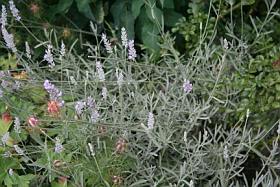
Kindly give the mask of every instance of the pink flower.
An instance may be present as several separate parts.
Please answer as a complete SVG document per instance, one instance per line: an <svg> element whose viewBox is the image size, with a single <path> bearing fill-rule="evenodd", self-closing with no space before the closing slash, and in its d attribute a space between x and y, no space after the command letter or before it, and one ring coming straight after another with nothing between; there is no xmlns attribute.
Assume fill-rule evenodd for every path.
<svg viewBox="0 0 280 187"><path fill-rule="evenodd" d="M38 118L37 118L33 116L31 117L29 117L28 120L28 124L33 127L35 127L39 125L39 121Z"/></svg>

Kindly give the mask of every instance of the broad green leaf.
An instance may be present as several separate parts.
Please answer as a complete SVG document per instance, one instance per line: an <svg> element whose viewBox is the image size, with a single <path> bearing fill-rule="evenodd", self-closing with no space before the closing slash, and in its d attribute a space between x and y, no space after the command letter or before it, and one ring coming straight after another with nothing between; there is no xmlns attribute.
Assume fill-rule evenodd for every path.
<svg viewBox="0 0 280 187"><path fill-rule="evenodd" d="M91 8L89 4L91 3L91 0L75 0L76 2L77 7L79 11L80 12L86 17L92 20L95 20L95 18L92 12Z"/></svg>
<svg viewBox="0 0 280 187"><path fill-rule="evenodd" d="M144 5L145 1L141 0L134 0L130 3L132 3L131 7L134 20L135 19L139 16L140 12L142 6Z"/></svg>
<svg viewBox="0 0 280 187"><path fill-rule="evenodd" d="M5 123L1 118L0 121L0 136L2 136L7 132L8 132L9 129L12 123L13 122L7 123Z"/></svg>
<svg viewBox="0 0 280 187"><path fill-rule="evenodd" d="M167 26L171 27L175 26L175 25L181 17L182 17L184 16L172 10L165 10L164 13L164 19L165 23L163 23Z"/></svg>
<svg viewBox="0 0 280 187"><path fill-rule="evenodd" d="M150 7L146 6L146 13L148 17L150 20L151 21L155 24L160 24L160 25L162 24L163 14L161 10L155 6L154 7Z"/></svg>
<svg viewBox="0 0 280 187"><path fill-rule="evenodd" d="M59 0L58 4L52 6L49 11L48 16L51 20L52 19L54 18L56 14L61 13L59 14L63 14L67 13L73 2L73 0Z"/></svg>
<svg viewBox="0 0 280 187"><path fill-rule="evenodd" d="M120 17L125 8L126 4L126 1L120 0L116 0L112 5L110 11L112 14L115 25L119 26L121 21L121 17Z"/></svg>

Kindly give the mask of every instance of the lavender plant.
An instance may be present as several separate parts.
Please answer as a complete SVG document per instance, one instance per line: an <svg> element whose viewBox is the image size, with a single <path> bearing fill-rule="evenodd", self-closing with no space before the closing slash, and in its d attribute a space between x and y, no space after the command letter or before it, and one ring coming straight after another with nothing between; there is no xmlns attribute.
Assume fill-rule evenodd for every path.
<svg viewBox="0 0 280 187"><path fill-rule="evenodd" d="M47 41L36 45L47 51L41 62L34 62L31 56L19 50L13 51L27 75L26 79L19 79L22 86L18 89L8 89L1 84L2 95L1 99L15 119L7 122L1 121L0 133L2 144L0 151L0 170L4 177L0 178L0 182L16 185L16 178L23 173L34 174L27 177L30 184L36 186L61 184L71 186L259 186L279 186L279 158L278 143L280 135L277 131L279 120L268 130L261 130L252 129L250 123L250 112L244 113L244 118L231 126L221 122L225 118L219 111L221 105L233 101L234 91L218 85L230 76L230 56L238 55L241 51L234 51L232 43L223 41L220 46L213 46L211 42L206 44L201 35L200 44L190 58L183 58L174 48L174 39L168 34L163 34L163 42L160 47L165 51L157 64L149 64L149 56L137 53L133 39L128 39L124 29L122 29L121 44L112 44L106 34L102 34L100 41L96 33L97 47L88 42L83 45L86 52L82 55L76 52L74 46L68 47L56 39L55 32L48 34ZM253 170L256 175L249 179L245 166L249 163L252 155L257 156L260 167ZM0 73L9 86L16 78L8 74ZM275 138L272 144L266 144L265 140L271 133ZM260 144L265 144L266 152L258 149ZM242 40L237 47L244 49ZM4 165L14 160L15 165ZM12 144L7 144L10 137Z"/></svg>

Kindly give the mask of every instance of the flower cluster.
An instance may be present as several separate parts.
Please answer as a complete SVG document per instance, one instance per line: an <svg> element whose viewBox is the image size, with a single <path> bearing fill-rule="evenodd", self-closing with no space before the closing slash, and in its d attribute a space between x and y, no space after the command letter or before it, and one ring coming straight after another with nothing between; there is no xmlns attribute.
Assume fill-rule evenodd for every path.
<svg viewBox="0 0 280 187"><path fill-rule="evenodd" d="M27 41L25 43L26 55L30 60L31 58L31 50L29 45Z"/></svg>
<svg viewBox="0 0 280 187"><path fill-rule="evenodd" d="M55 153L61 153L64 149L63 145L62 145L60 140L57 136L55 142L55 148L54 149Z"/></svg>
<svg viewBox="0 0 280 187"><path fill-rule="evenodd" d="M106 34L102 33L102 37L101 35L102 39L102 40L105 46L107 53L112 54L110 53L114 53L113 52L111 45L111 44L107 38Z"/></svg>
<svg viewBox="0 0 280 187"><path fill-rule="evenodd" d="M24 151L17 145L15 145L13 146L17 154L22 155L24 155Z"/></svg>
<svg viewBox="0 0 280 187"><path fill-rule="evenodd" d="M2 34L7 47L7 48L12 50L12 52L16 53L17 51L14 41L14 39L13 34L9 34L5 27L5 26L2 25L1 30L2 30Z"/></svg>
<svg viewBox="0 0 280 187"><path fill-rule="evenodd" d="M61 59L65 56L66 52L65 45L62 40L61 44L60 53L60 60L63 60Z"/></svg>
<svg viewBox="0 0 280 187"><path fill-rule="evenodd" d="M107 95L108 91L106 87L102 87L102 91L101 94L103 99L106 100L107 99Z"/></svg>
<svg viewBox="0 0 280 187"><path fill-rule="evenodd" d="M183 88L185 93L190 93L191 92L193 87L192 86L192 85L189 80L185 80L183 84Z"/></svg>
<svg viewBox="0 0 280 187"><path fill-rule="evenodd" d="M55 87L55 85L51 84L49 80L45 80L44 85L45 90L49 93L50 101L54 101L57 102L58 106L61 107L64 105L64 102L62 98L62 92Z"/></svg>
<svg viewBox="0 0 280 187"><path fill-rule="evenodd" d="M76 114L80 116L85 110L88 110L90 114L90 119L92 123L96 123L98 120L100 116L100 115L97 109L95 101L90 95L86 100L87 101L77 101L75 105L75 108Z"/></svg>
<svg viewBox="0 0 280 187"><path fill-rule="evenodd" d="M149 112L148 116L148 120L147 125L148 129L153 129L154 127L154 116L152 112Z"/></svg>
<svg viewBox="0 0 280 187"><path fill-rule="evenodd" d="M122 46L125 46L123 47L128 48L128 59L134 61L135 61L135 59L137 56L136 51L134 45L134 40L130 40L128 41L127 33L124 27L123 29L122 27L121 32L121 36Z"/></svg>
<svg viewBox="0 0 280 187"><path fill-rule="evenodd" d="M96 61L96 70L100 81L103 81L101 82L105 81L105 76L104 71L102 67L102 63L101 65L100 61Z"/></svg>
<svg viewBox="0 0 280 187"><path fill-rule="evenodd" d="M14 0L10 0L9 3L10 10L14 18L18 21L22 20L21 19L21 16L19 15L19 11L16 7L13 1Z"/></svg>
<svg viewBox="0 0 280 187"><path fill-rule="evenodd" d="M128 45L128 43L127 34L125 28L123 28L125 27L121 28L121 38L122 44L126 49Z"/></svg>
<svg viewBox="0 0 280 187"><path fill-rule="evenodd" d="M53 68L55 66L53 56L51 51L52 49L52 45L48 45L46 50L45 51L44 60L48 62L49 67Z"/></svg>
<svg viewBox="0 0 280 187"><path fill-rule="evenodd" d="M134 47L134 40L129 40L128 45L128 59L134 61L135 61L136 56L137 57L135 48Z"/></svg>
<svg viewBox="0 0 280 187"><path fill-rule="evenodd" d="M124 80L123 81L124 77L121 70L117 69L116 68L116 71L117 83L120 88L122 84Z"/></svg>
<svg viewBox="0 0 280 187"><path fill-rule="evenodd" d="M1 140L4 145L6 145L8 141L10 136L9 133L10 132L6 132L2 137Z"/></svg>
<svg viewBox="0 0 280 187"><path fill-rule="evenodd" d="M21 132L20 121L18 117L15 117L14 124L14 129L16 133L20 133Z"/></svg>
<svg viewBox="0 0 280 187"><path fill-rule="evenodd" d="M1 23L1 27L5 27L7 24L7 13L6 8L3 4L2 6L1 15L1 21L0 19Z"/></svg>

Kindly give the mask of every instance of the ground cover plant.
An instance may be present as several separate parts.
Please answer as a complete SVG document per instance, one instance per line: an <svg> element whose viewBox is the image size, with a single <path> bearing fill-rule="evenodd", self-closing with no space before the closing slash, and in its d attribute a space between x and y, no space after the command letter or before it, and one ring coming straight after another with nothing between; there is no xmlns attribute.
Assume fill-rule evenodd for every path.
<svg viewBox="0 0 280 187"><path fill-rule="evenodd" d="M1 58L1 79L0 90L2 119L0 121L0 184L7 186L173 186L279 186L279 149L280 127L279 116L275 115L278 108L278 56L279 50L276 45L269 48L262 45L272 33L265 29L269 22L279 15L273 9L276 1L266 1L267 13L265 20L259 20L254 29L258 35L253 41L243 36L232 27L227 26L221 39L215 22L209 27L199 24L197 35L189 49L191 52L184 56L175 49L175 38L168 32L161 32L161 42L157 43L161 56L155 62L150 52L140 51L134 40L123 26L116 42L112 42L110 34L104 32L99 35L98 26L93 23L89 25L93 39L83 42L76 50L77 41L67 46L54 30L45 30L41 38L35 37L33 46L26 42L24 46L17 47L10 23L24 25L20 12L12 0L1 6L1 45L8 55ZM260 125L261 119L266 117L272 119ZM39 56L35 51L43 51L43 55Z"/></svg>

